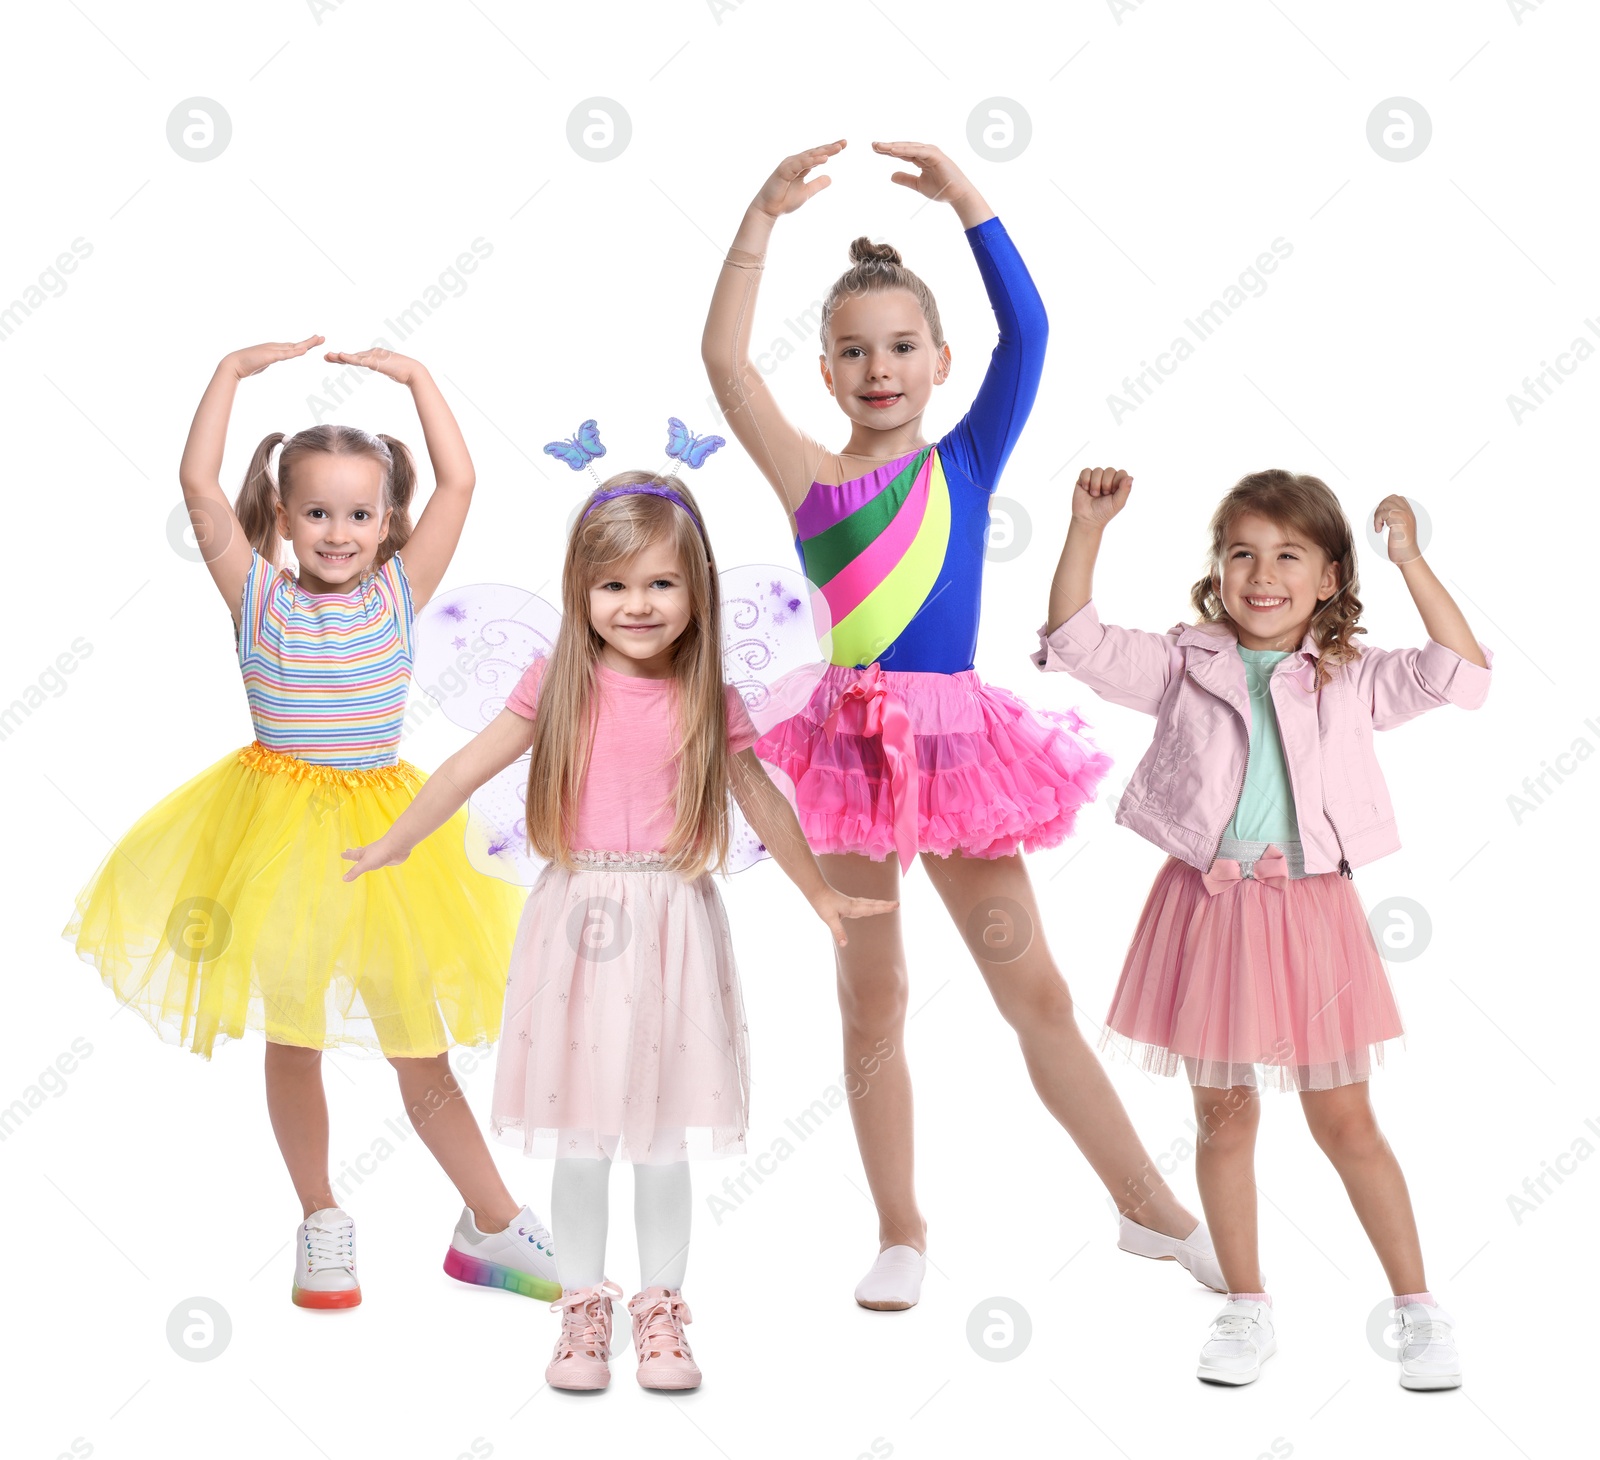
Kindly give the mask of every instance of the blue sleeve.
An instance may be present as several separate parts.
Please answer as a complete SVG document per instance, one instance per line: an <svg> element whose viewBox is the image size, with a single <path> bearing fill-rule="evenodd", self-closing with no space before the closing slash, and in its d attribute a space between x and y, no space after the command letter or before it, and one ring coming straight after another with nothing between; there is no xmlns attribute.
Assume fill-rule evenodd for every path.
<svg viewBox="0 0 1600 1460"><path fill-rule="evenodd" d="M1043 302L1020 256L998 216L966 230L1000 333L981 386L969 411L944 439L941 447L982 488L992 493L1033 406L1041 376L1049 326Z"/></svg>

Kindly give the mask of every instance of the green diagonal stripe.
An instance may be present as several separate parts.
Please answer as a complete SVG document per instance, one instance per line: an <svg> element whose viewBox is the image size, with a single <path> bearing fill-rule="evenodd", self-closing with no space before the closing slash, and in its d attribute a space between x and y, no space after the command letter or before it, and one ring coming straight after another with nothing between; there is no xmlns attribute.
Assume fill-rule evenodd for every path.
<svg viewBox="0 0 1600 1460"><path fill-rule="evenodd" d="M877 537L900 510L931 450L931 445L920 453L878 494L855 511L813 537L802 540L806 573L819 588L823 586L856 558Z"/></svg>

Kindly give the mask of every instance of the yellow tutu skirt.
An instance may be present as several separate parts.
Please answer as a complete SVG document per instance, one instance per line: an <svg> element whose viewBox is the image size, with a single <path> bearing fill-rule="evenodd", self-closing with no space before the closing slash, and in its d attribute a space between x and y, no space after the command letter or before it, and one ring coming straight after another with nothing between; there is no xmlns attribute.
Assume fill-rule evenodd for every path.
<svg viewBox="0 0 1600 1460"><path fill-rule="evenodd" d="M504 986L525 891L475 871L464 852L465 810L414 848L406 862L345 882L344 850L374 842L410 804L427 778L405 760L389 768L349 771L279 754L256 742L211 766L147 812L116 846L81 893L64 934L122 1002L140 1013L164 1039L209 1058L216 1042L259 1028L274 1042L316 1048L357 1046L395 1057L428 1057L458 1045L488 1045L499 1038Z"/></svg>

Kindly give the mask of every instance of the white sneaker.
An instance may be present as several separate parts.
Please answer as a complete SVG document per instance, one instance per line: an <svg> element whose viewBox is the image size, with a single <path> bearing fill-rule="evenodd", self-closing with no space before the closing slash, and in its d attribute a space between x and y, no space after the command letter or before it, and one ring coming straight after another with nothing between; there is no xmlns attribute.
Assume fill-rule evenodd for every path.
<svg viewBox="0 0 1600 1460"><path fill-rule="evenodd" d="M483 1286L496 1287L552 1303L562 1298L562 1287L558 1279L550 1232L529 1207L524 1206L502 1233L484 1233L478 1229L470 1207L464 1207L443 1264L445 1272L459 1281Z"/></svg>
<svg viewBox="0 0 1600 1460"><path fill-rule="evenodd" d="M1400 1385L1406 1389L1427 1390L1459 1387L1462 1382L1462 1366L1453 1334L1454 1318L1442 1308L1420 1304L1408 1304L1394 1311L1400 1328Z"/></svg>
<svg viewBox="0 0 1600 1460"><path fill-rule="evenodd" d="M1148 1258L1175 1260L1192 1274L1200 1283L1217 1292L1228 1292L1228 1287L1216 1258L1208 1229L1202 1221L1186 1238L1178 1239L1142 1226L1122 1214L1118 1243L1118 1249Z"/></svg>
<svg viewBox="0 0 1600 1460"><path fill-rule="evenodd" d="M924 1255L908 1245L894 1245L880 1252L871 1268L855 1289L855 1300L861 1306L872 1310L893 1311L908 1309L918 1302L926 1264Z"/></svg>
<svg viewBox="0 0 1600 1460"><path fill-rule="evenodd" d="M299 1228L297 1258L292 1300L298 1306L321 1309L349 1308L361 1304L361 1295L356 1273L354 1220L339 1207L319 1209L306 1217Z"/></svg>
<svg viewBox="0 0 1600 1460"><path fill-rule="evenodd" d="M1227 1302L1213 1320L1210 1333L1201 1351L1197 1377L1208 1382L1241 1385L1256 1381L1262 1364L1276 1349L1271 1306L1263 1303L1241 1299Z"/></svg>

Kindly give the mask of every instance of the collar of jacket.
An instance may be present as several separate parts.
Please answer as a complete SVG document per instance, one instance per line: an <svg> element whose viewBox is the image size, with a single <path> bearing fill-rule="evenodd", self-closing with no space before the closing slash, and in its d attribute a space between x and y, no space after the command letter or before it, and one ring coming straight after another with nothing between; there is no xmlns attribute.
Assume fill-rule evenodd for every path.
<svg viewBox="0 0 1600 1460"><path fill-rule="evenodd" d="M1237 636L1228 625L1217 622L1173 626L1178 648L1194 648L1202 651L1201 655L1186 655L1190 675L1199 683L1243 713L1247 713L1248 693L1243 672L1243 661L1235 651ZM1296 663L1290 667L1280 667L1278 674L1291 678L1307 694L1314 692L1318 646L1314 634L1308 629L1298 649L1290 652Z"/></svg>

